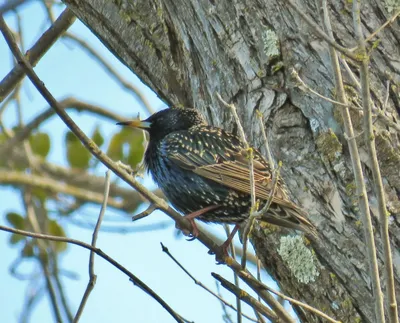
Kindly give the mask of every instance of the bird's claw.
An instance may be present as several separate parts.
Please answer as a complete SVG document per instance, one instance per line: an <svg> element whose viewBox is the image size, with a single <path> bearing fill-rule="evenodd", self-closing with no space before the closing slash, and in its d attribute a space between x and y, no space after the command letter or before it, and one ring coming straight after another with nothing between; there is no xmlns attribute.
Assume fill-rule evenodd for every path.
<svg viewBox="0 0 400 323"><path fill-rule="evenodd" d="M186 236L190 238L186 240L188 241L192 241L196 239L199 234L199 231L193 219L186 219L191 223L192 227L192 232L186 229L181 227L177 221L175 225L176 229L181 230L181 232Z"/></svg>

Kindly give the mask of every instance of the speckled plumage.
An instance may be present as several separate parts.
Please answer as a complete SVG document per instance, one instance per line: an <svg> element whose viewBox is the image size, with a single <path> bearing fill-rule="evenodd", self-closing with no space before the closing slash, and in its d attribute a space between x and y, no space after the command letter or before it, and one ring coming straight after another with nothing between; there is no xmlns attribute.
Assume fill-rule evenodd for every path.
<svg viewBox="0 0 400 323"><path fill-rule="evenodd" d="M150 136L149 143L145 155L145 164L154 179L174 207L184 214L191 213L213 205L218 205L215 209L207 211L195 218L208 222L237 224L246 220L249 216L250 206L250 177L245 146L237 137L219 128L208 126L203 118L195 109L171 108L154 114L144 121ZM278 183L272 204L267 214L260 219L276 225L307 231L314 231L314 226L304 217L305 213L289 200L281 178ZM269 164L260 153L254 149L254 170L256 185L256 197L260 202L261 208L269 198L272 185L272 178Z"/></svg>

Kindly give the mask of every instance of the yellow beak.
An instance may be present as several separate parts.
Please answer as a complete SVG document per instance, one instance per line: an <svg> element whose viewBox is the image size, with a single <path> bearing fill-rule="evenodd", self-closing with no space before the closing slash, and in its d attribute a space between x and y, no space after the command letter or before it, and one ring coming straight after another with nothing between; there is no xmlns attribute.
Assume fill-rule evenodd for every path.
<svg viewBox="0 0 400 323"><path fill-rule="evenodd" d="M133 127L131 128L145 129L149 129L151 125L151 123L146 121L142 121L138 119L134 120L121 122L118 122L117 125L126 126Z"/></svg>

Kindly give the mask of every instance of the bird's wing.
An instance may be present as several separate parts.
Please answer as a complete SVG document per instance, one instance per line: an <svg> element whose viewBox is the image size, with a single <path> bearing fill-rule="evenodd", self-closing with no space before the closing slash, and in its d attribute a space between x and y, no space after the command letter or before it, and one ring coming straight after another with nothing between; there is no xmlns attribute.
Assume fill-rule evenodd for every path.
<svg viewBox="0 0 400 323"><path fill-rule="evenodd" d="M250 185L249 156L246 149L237 137L227 133L219 128L207 127L203 127L186 131L181 131L167 136L164 140L163 144L169 148L163 150L168 152L168 158L178 166L184 169L189 170L203 177L214 181L236 190L250 195L251 190ZM269 200L272 185L272 177L270 168L267 162L258 151L254 150L254 156L253 160L256 198L263 200ZM284 189L282 184L278 183L273 201L283 206L289 206L290 202Z"/></svg>
<svg viewBox="0 0 400 323"><path fill-rule="evenodd" d="M227 133L218 128L204 126L186 131L176 132L167 136L163 141L162 149L167 158L177 166L233 189L251 195L250 181L249 160L247 150L237 137ZM261 216L261 220L280 226L297 229L311 233L312 237L318 237L313 224L307 220L305 212L289 200L283 181L279 178L271 206L267 213ZM258 151L254 149L254 156L253 161L256 199L269 200L273 184L271 170L267 162Z"/></svg>

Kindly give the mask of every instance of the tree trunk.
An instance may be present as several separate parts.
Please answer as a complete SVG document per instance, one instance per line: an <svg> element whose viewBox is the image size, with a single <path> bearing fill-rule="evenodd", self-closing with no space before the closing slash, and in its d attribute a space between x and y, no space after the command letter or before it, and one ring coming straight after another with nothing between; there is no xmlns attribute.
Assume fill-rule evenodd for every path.
<svg viewBox="0 0 400 323"><path fill-rule="evenodd" d="M309 261L288 259L283 248L289 244L282 234L267 227L257 227L252 236L253 244L265 267L286 294L312 305L343 322L374 322L374 308L367 255L348 149L343 133L339 107L301 90L291 76L291 70L295 68L304 82L323 95L334 99L334 85L328 48L284 1L176 0L64 0L67 4L113 53L161 97L169 105L181 105L200 109L210 123L234 132L236 128L232 115L216 98L216 91L227 101L235 104L250 142L265 152L260 126L255 111L259 110L263 114L269 142L275 159L283 162L282 174L294 200L308 210L309 218L318 228L322 241L313 245L315 266ZM371 51L371 76L372 96L376 109L383 109L387 80L390 80L388 105L384 113L397 127L389 126L380 116L375 123L377 147L390 215L390 228L397 294L400 295L400 204L399 200L400 184L399 124L396 119L400 112L400 28L398 20L379 33L379 41ZM335 36L341 45L349 48L357 46L354 36L350 2L333 0L329 7ZM391 17L382 0L368 0L362 2L362 19L364 34L368 36ZM380 268L383 276L382 246L377 218L377 201L371 188L372 178L368 164L367 151L361 134L358 140L375 228ZM320 11L315 1L305 0L299 6L317 23L322 27ZM344 73L350 101L359 102L359 95L348 74ZM302 322L321 322L320 318L299 308L295 308ZM351 112L357 134L362 131L362 112ZM274 32L277 36L280 53L273 53Z"/></svg>

